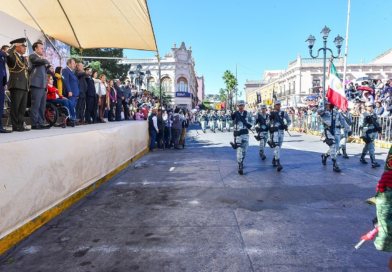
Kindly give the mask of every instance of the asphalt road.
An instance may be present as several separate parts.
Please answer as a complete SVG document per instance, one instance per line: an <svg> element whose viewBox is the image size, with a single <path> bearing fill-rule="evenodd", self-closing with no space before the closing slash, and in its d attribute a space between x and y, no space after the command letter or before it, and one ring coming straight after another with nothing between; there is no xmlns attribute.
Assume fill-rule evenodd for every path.
<svg viewBox="0 0 392 272"><path fill-rule="evenodd" d="M23 242L9 255L0 257L6 261L0 267L0 271L106 271L267 271L292 272L303 271L386 272L390 254L376 250L372 242L366 243L362 249L355 252L353 247L365 233L373 228L371 221L375 216L375 208L365 203L366 198L374 196L377 182L382 173L382 169L372 169L370 165L363 165L358 162L362 146L348 143L349 159L338 158L342 173L332 172L332 163L330 159L327 166L322 166L320 155L328 149L318 137L295 133L290 138L286 135L281 157L281 162L284 168L280 174L271 164L273 149L267 148L267 160L261 161L256 140L252 136L245 163L244 176L238 176L235 152L229 145L233 133L212 133L202 134L196 125L187 134L187 147L183 150L170 150L151 152L127 168L99 189L47 224ZM375 149L380 165L386 157L387 149ZM13 261L7 264L10 257Z"/></svg>

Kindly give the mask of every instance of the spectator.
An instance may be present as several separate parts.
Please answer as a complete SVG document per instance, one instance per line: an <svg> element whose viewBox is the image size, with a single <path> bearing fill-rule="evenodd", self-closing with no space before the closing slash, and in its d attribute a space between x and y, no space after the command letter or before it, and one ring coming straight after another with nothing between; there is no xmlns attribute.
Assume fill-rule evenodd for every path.
<svg viewBox="0 0 392 272"><path fill-rule="evenodd" d="M384 112L384 108L381 106L381 102L377 101L376 103L376 107L375 111L378 116L382 116Z"/></svg>
<svg viewBox="0 0 392 272"><path fill-rule="evenodd" d="M99 109L99 122L102 123L107 123L104 121L105 109L107 108L109 97L109 88L110 88L106 81L106 77L103 73L100 77L100 81L98 93L99 97L99 103L98 101Z"/></svg>
<svg viewBox="0 0 392 272"><path fill-rule="evenodd" d="M137 109L135 115L135 120L143 120L144 118L143 112L142 114L140 111L140 109Z"/></svg>
<svg viewBox="0 0 392 272"><path fill-rule="evenodd" d="M113 80L109 80L109 99L110 97L108 120L110 122L115 121L115 116L113 112L117 102L117 92L115 88L114 89L114 84Z"/></svg>
<svg viewBox="0 0 392 272"><path fill-rule="evenodd" d="M85 109L86 101L87 87L87 83L86 78L90 77L89 76L84 70L84 64L82 63L77 63L76 66L75 75L78 79L79 93L79 95L76 107L76 115L78 119L80 119L79 123L77 124L82 125L86 125L88 124L85 119Z"/></svg>
<svg viewBox="0 0 392 272"><path fill-rule="evenodd" d="M97 112L96 107L94 111L94 107L96 103L96 93L95 82L93 78L91 77L92 75L92 69L89 67L85 67L85 72L90 76L85 78L87 84L86 101L86 109L85 114L86 122L89 124L95 124L96 122L97 116Z"/></svg>
<svg viewBox="0 0 392 272"><path fill-rule="evenodd" d="M157 121L157 115L156 117L157 112L156 108L152 108L152 113L148 119L148 121L149 133L151 137L150 150L151 151L157 151L157 149L155 149L155 143L157 135L159 132ZM159 147L159 142L158 145Z"/></svg>
<svg viewBox="0 0 392 272"><path fill-rule="evenodd" d="M77 103L79 94L79 90L78 79L75 75L73 71L75 69L76 65L75 60L73 59L68 59L67 62L67 67L63 69L62 73L63 79L63 95L67 97L72 103L73 107L76 108Z"/></svg>
<svg viewBox="0 0 392 272"><path fill-rule="evenodd" d="M143 104L141 112L143 115L144 120L147 120L149 113L149 111L147 107L147 104Z"/></svg>
<svg viewBox="0 0 392 272"><path fill-rule="evenodd" d="M125 119L128 120L129 120L129 110L128 106L131 102L132 93L131 91L130 82L131 81L127 80L125 86L122 86L122 88L124 99L122 102L122 103L124 110Z"/></svg>
<svg viewBox="0 0 392 272"><path fill-rule="evenodd" d="M121 117L123 101L125 101L125 98L123 94L122 90L120 86L121 82L119 79L116 79L115 82L114 87L116 91L117 97L116 105L116 109L115 120L118 121L122 121ZM127 105L126 106L127 108Z"/></svg>
<svg viewBox="0 0 392 272"><path fill-rule="evenodd" d="M55 79L56 77L56 80L54 80L54 84L53 85L57 88L60 95L63 95L63 91L62 74L62 67L56 67L55 72L55 78L52 79Z"/></svg>
<svg viewBox="0 0 392 272"><path fill-rule="evenodd" d="M70 124L70 122L76 122L79 120L75 118L75 112L71 102L61 95L60 94L58 90L53 84L53 78L52 76L48 74L47 77L47 101L53 103L59 103L64 106L69 110L70 116L70 120L67 120L67 123Z"/></svg>
<svg viewBox="0 0 392 272"><path fill-rule="evenodd" d="M98 75L97 71L93 70L92 71L92 79L93 79L96 92L95 95L94 103L92 111L93 111L93 115L95 118L93 117L93 124L99 122L99 116L98 112L99 102L99 98L100 86L101 80L97 78L98 76Z"/></svg>
<svg viewBox="0 0 392 272"><path fill-rule="evenodd" d="M179 112L179 108L176 108L173 115L172 132L172 133L174 136L174 149L180 149L179 146L179 140L181 135L182 125L183 118L180 116Z"/></svg>
<svg viewBox="0 0 392 272"><path fill-rule="evenodd" d="M157 118L159 133L158 131L157 137L158 149L163 149L162 147L163 135L165 128L165 121L162 115L162 113L161 109L158 109L158 113Z"/></svg>
<svg viewBox="0 0 392 272"><path fill-rule="evenodd" d="M3 128L1 121L1 118L3 114L4 105L5 101L5 90L7 90L7 81L6 62L8 54L6 52L10 46L4 45L1 47L0 56L0 107L1 111L0 114L0 133L10 133L13 131L9 131Z"/></svg>
<svg viewBox="0 0 392 272"><path fill-rule="evenodd" d="M44 50L43 43L40 41L34 43L32 47L34 52L29 56L29 67L31 68L29 82L30 82L31 102L31 128L39 130L41 129L50 128L49 126L45 127L44 121L46 105L46 94L47 76L46 78L47 70L50 65L49 61L45 59L44 55Z"/></svg>

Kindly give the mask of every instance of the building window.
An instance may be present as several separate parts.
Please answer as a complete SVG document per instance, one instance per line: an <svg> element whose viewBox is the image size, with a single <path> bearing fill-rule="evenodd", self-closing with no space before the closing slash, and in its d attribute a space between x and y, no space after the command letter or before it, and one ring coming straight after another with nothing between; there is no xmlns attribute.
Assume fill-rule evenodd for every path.
<svg viewBox="0 0 392 272"><path fill-rule="evenodd" d="M147 81L147 90L150 91L151 87L154 87L155 85L155 79L152 77L150 77Z"/></svg>
<svg viewBox="0 0 392 272"><path fill-rule="evenodd" d="M295 94L295 81L293 81L292 88L293 92L291 93Z"/></svg>
<svg viewBox="0 0 392 272"><path fill-rule="evenodd" d="M318 79L314 79L312 83L313 87L318 86L320 86L320 80Z"/></svg>
<svg viewBox="0 0 392 272"><path fill-rule="evenodd" d="M162 79L162 86L163 90L167 93L172 91L171 90L172 80L168 77L166 77Z"/></svg>
<svg viewBox="0 0 392 272"><path fill-rule="evenodd" d="M177 92L188 92L188 82L186 78L182 77L180 77L177 82Z"/></svg>

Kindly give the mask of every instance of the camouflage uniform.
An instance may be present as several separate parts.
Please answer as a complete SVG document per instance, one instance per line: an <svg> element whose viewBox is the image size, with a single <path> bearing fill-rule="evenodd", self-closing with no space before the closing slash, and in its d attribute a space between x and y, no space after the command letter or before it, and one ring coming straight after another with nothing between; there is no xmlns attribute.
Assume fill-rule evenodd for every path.
<svg viewBox="0 0 392 272"><path fill-rule="evenodd" d="M222 133L223 131L223 130L226 126L226 117L222 111L221 110L219 117L219 129Z"/></svg>
<svg viewBox="0 0 392 272"><path fill-rule="evenodd" d="M260 144L259 145L260 149L259 153L263 160L265 160L266 159L265 152L264 152L267 141L269 138L269 128L270 120L269 116L270 116L266 111L266 114L263 114L260 112L257 117L255 121L256 132L257 130L258 134L257 136L258 136L260 140ZM263 106L261 107L267 109L265 108L267 107Z"/></svg>
<svg viewBox="0 0 392 272"><path fill-rule="evenodd" d="M340 148L342 149L343 153L343 158L349 158L346 152L346 143L349 136L348 135L349 131L346 128L342 127L336 127L341 129L341 137L340 142L336 143L338 144L337 149L339 153ZM345 121L350 127L353 123L352 117L349 111L345 112L347 113L341 112L342 117L346 120ZM337 154L340 155L340 153Z"/></svg>
<svg viewBox="0 0 392 272"><path fill-rule="evenodd" d="M212 113L213 114L211 114L209 119L210 123L210 128L215 134L215 130L217 127L217 123L218 117L215 112L214 110Z"/></svg>
<svg viewBox="0 0 392 272"><path fill-rule="evenodd" d="M206 131L206 128L208 120L208 116L204 110L199 116L200 123L202 128L202 130L205 134Z"/></svg>
<svg viewBox="0 0 392 272"><path fill-rule="evenodd" d="M231 111L227 111L229 112L225 114L226 120L226 128L228 132L230 132L230 128L233 126L232 123Z"/></svg>

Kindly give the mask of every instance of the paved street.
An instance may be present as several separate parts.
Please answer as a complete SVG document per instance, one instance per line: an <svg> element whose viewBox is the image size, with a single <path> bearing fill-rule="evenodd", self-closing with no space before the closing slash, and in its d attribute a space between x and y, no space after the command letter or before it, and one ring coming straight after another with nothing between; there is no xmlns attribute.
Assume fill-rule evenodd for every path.
<svg viewBox="0 0 392 272"><path fill-rule="evenodd" d="M372 169L370 164L364 166L358 162L362 146L354 144L348 144L349 160L338 158L342 173L333 172L330 158L326 167L321 164L320 154L327 150L327 146L321 142L319 137L293 133L291 138L286 134L281 162L284 168L279 174L271 164L273 149L267 148L267 161L260 160L256 141L251 134L251 143L245 162L244 176L238 176L235 152L229 145L233 133L202 134L195 125L188 133L186 149L151 152L127 168L99 189L47 224L27 239L6 260L12 257L14 261L0 266L0 271L154 271L275 271L284 272L311 271L380 272L385 271L390 255L376 250L372 242L367 243L360 251L354 252L354 246L362 235L373 228L371 221L375 216L375 208L364 203L367 198L374 196L376 184L383 169ZM377 158L382 165L387 149L376 149Z"/></svg>

